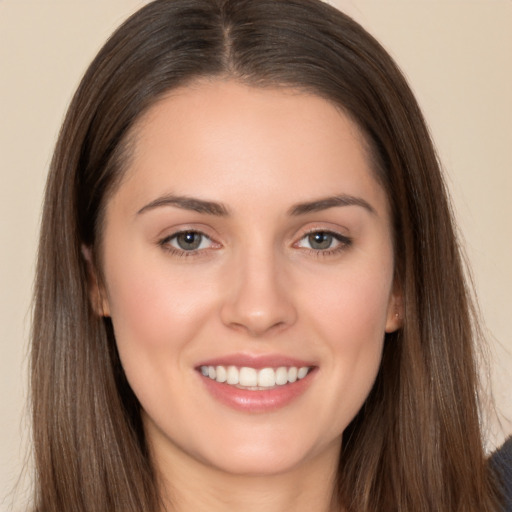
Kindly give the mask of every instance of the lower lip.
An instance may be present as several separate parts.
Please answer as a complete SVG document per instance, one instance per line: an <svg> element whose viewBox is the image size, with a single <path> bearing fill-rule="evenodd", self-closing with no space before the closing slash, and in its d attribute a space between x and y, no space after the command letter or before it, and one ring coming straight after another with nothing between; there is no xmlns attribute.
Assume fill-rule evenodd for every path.
<svg viewBox="0 0 512 512"><path fill-rule="evenodd" d="M213 397L231 408L250 413L257 413L270 412L286 406L306 392L314 377L315 369L309 372L307 376L295 382L265 390L253 390L241 389L225 383L220 383L201 374L199 375L207 389L213 396Z"/></svg>

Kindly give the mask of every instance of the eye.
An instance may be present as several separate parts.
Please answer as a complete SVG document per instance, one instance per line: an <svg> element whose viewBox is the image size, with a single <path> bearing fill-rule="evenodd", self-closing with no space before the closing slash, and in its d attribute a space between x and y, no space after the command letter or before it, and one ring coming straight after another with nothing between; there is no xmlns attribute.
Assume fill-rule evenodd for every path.
<svg viewBox="0 0 512 512"><path fill-rule="evenodd" d="M332 234L325 232L316 232L310 234L305 237L310 248L317 250L325 250L331 248L335 240Z"/></svg>
<svg viewBox="0 0 512 512"><path fill-rule="evenodd" d="M191 252L209 248L213 245L212 239L202 233L195 231L184 231L182 232L176 233L169 237L168 237L161 241L161 245L169 247L171 250L175 250L179 252Z"/></svg>
<svg viewBox="0 0 512 512"><path fill-rule="evenodd" d="M348 237L328 231L315 231L307 234L300 239L296 245L297 247L311 250L326 253L331 253L340 251L351 245L351 241Z"/></svg>

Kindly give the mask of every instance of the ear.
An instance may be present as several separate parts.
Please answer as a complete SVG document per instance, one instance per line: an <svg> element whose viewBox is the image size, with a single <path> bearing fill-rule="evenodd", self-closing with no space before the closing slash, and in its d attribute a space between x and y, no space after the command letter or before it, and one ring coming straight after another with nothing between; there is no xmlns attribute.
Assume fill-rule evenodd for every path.
<svg viewBox="0 0 512 512"><path fill-rule="evenodd" d="M403 300L403 295L401 286L395 281L392 292L389 299L385 332L390 333L395 332L403 326L404 311Z"/></svg>
<svg viewBox="0 0 512 512"><path fill-rule="evenodd" d="M91 247L82 245L81 249L82 255L86 263L88 278L88 284L89 298L91 302L91 306L98 316L105 317L110 316L110 309L104 288L101 283L96 268Z"/></svg>

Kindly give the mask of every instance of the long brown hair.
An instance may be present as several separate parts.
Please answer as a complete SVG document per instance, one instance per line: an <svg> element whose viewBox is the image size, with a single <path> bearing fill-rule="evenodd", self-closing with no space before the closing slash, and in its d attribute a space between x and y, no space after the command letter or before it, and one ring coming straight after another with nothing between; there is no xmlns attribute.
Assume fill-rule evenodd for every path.
<svg viewBox="0 0 512 512"><path fill-rule="evenodd" d="M161 506L140 417L140 406L123 375L110 322L96 315L88 295L88 273L81 249L84 245L96 249L101 240L102 213L121 176L131 149L130 133L138 118L167 91L202 77L225 76L256 87L292 86L322 96L347 112L363 130L373 155L375 174L387 193L392 210L397 281L403 291L404 319L401 331L386 336L381 371L363 407L344 433L337 492L346 510L357 512L398 511L497 511L493 479L484 456L479 419L477 370L475 360L475 324L446 192L430 136L416 102L399 69L380 45L353 20L318 0L156 0L132 16L112 36L89 67L71 103L53 157L46 190L38 260L32 339L32 389L36 482L35 509L39 512L125 512L156 511Z"/></svg>

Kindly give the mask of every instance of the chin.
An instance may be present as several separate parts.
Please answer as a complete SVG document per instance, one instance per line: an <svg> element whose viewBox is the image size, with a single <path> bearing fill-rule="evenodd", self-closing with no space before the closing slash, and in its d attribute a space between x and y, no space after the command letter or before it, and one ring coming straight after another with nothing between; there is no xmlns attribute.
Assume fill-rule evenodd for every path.
<svg viewBox="0 0 512 512"><path fill-rule="evenodd" d="M307 439L307 435L295 435L288 433L276 436L275 431L273 436L263 434L252 439L239 440L235 442L218 444L219 449L207 450L203 451L202 462L223 472L234 475L247 476L270 476L293 472L317 458L321 458L327 453L333 453L333 444L342 443L340 438L326 446Z"/></svg>
<svg viewBox="0 0 512 512"><path fill-rule="evenodd" d="M209 465L220 471L233 475L253 477L269 477L292 472L300 468L307 459L291 454L282 454L276 453L270 454L266 453L253 453L256 451L251 449L251 453L226 454L222 460L215 460L209 461Z"/></svg>

